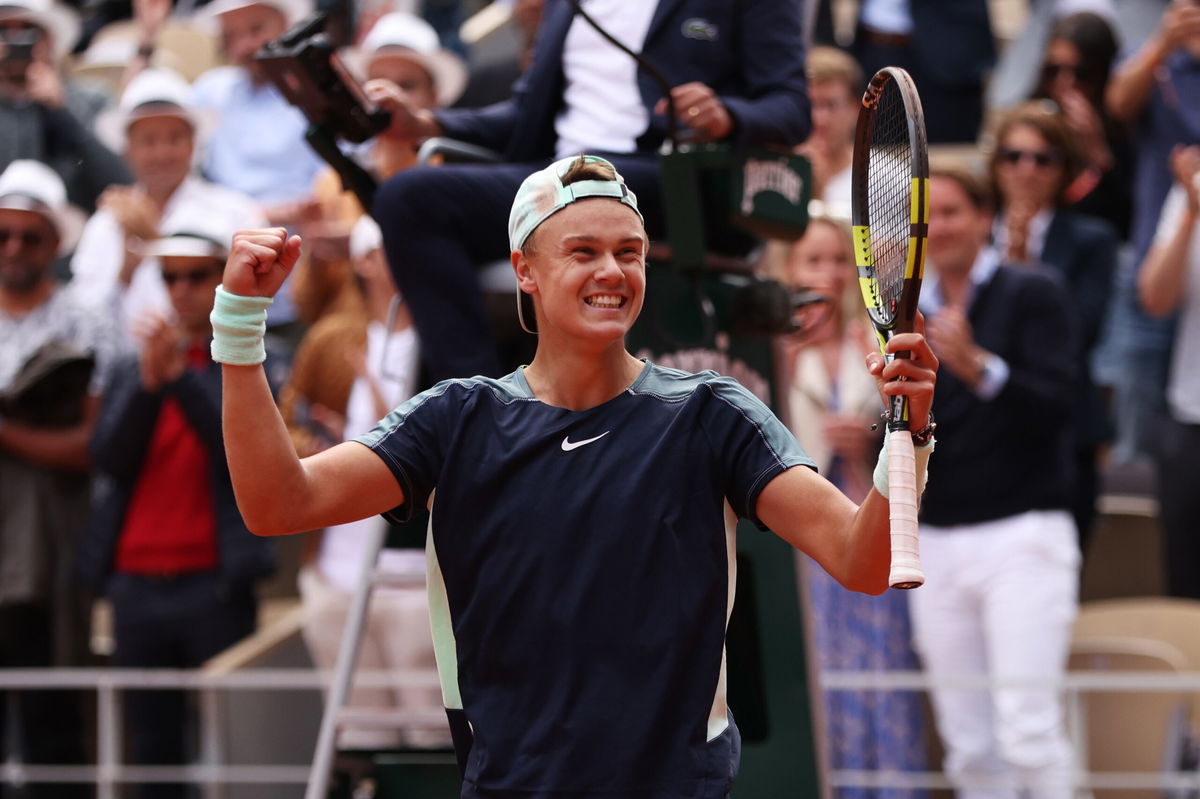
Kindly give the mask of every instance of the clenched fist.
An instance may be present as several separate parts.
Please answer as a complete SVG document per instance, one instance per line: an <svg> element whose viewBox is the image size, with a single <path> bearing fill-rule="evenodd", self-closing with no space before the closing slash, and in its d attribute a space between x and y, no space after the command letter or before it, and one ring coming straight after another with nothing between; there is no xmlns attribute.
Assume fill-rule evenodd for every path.
<svg viewBox="0 0 1200 799"><path fill-rule="evenodd" d="M248 296L274 297L299 258L301 247L301 238L297 235L289 235L285 228L239 230L233 237L231 251L225 266L222 282L225 291L234 294Z"/></svg>

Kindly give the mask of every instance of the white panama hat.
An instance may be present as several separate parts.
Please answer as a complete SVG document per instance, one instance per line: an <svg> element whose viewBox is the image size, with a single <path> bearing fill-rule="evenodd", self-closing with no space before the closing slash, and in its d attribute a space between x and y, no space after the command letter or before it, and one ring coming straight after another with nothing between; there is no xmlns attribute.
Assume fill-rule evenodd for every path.
<svg viewBox="0 0 1200 799"><path fill-rule="evenodd" d="M184 77L173 70L159 67L146 69L138 73L125 88L115 109L108 109L99 116L96 123L97 134L101 141L115 151L122 152L127 144L127 132L131 124L140 119L165 116L180 118L189 123L195 133L198 150L216 122L212 115L196 108L193 99L192 87Z"/></svg>
<svg viewBox="0 0 1200 799"><path fill-rule="evenodd" d="M364 77L373 58L393 55L408 58L420 64L431 76L439 105L448 106L460 97L467 84L468 70L462 59L453 53L441 47L438 35L432 26L422 18L406 12L396 11L381 16L370 29L358 47L348 53L348 62Z"/></svg>
<svg viewBox="0 0 1200 799"><path fill-rule="evenodd" d="M313 13L315 9L312 0L213 0L197 12L196 22L203 26L219 27L219 17L224 14L252 6L266 6L276 9L284 16L286 27L290 28Z"/></svg>
<svg viewBox="0 0 1200 799"><path fill-rule="evenodd" d="M80 209L70 204L67 198L65 185L57 173L43 162L27 159L19 159L10 163L0 176L0 209L16 210L41 214L55 229L60 239L58 251L60 255L71 252L77 243L85 222L85 215Z"/></svg>
<svg viewBox="0 0 1200 799"><path fill-rule="evenodd" d="M0 20L11 19L21 19L26 20L43 30L49 37L54 60L59 62L71 51L78 39L81 31L81 23L77 14L70 8L53 0L0 0Z"/></svg>
<svg viewBox="0 0 1200 799"><path fill-rule="evenodd" d="M197 203L193 206L177 209L183 213L173 213L175 221L163 230L160 238L143 242L142 256L171 257L209 257L226 259L231 249L233 235L244 225L227 210L217 208L207 203Z"/></svg>

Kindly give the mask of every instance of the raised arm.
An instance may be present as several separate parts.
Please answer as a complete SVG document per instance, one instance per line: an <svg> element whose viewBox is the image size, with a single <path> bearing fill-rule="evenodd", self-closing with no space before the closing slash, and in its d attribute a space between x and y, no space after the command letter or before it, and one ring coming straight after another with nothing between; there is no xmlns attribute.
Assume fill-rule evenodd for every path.
<svg viewBox="0 0 1200 799"><path fill-rule="evenodd" d="M1182 194L1182 207L1177 214L1169 199L1167 206L1172 211L1164 213L1160 228L1171 231L1165 241L1156 242L1149 250L1138 273L1138 289L1142 306L1148 314L1158 317L1168 316L1176 311L1183 300L1188 266L1197 255L1190 251L1200 212L1200 145L1178 149L1173 153L1171 163L1178 189L1167 197L1178 198L1177 192Z"/></svg>
<svg viewBox="0 0 1200 799"><path fill-rule="evenodd" d="M889 512L888 500L873 487L861 506L857 506L827 480L804 467L794 467L777 475L760 493L755 510L760 520L792 545L809 555L846 588L877 595L887 589L890 563ZM868 355L868 367L879 382L881 392L888 396L903 394L910 396L910 415L914 432L924 428L928 422L938 363L922 334L898 334L888 344L889 353L910 349L913 358L894 360L885 365L879 353Z"/></svg>
<svg viewBox="0 0 1200 799"><path fill-rule="evenodd" d="M405 496L395 478L379 457L362 445L348 441L303 461L297 456L280 413L276 407L261 363L239 365L226 361L254 359L221 355L223 378L222 421L226 454L237 501L247 527L259 536L301 532L370 516L402 505ZM236 308L241 298L273 297L300 254L300 238L282 228L242 231L235 235L223 278L223 291L214 310L214 335L219 343L243 344L242 335L232 339L224 331L230 308Z"/></svg>
<svg viewBox="0 0 1200 799"><path fill-rule="evenodd" d="M1141 113L1153 90L1158 70L1169 55L1191 38L1200 35L1200 7L1187 0L1176 0L1164 11L1159 27L1146 43L1115 72L1106 91L1105 103L1111 116L1121 122L1130 123Z"/></svg>

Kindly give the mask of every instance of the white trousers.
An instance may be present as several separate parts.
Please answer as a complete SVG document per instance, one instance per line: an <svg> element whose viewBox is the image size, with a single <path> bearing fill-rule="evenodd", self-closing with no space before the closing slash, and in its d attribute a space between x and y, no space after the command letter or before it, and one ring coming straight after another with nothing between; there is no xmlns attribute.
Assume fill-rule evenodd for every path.
<svg viewBox="0 0 1200 799"><path fill-rule="evenodd" d="M953 687L954 677L985 674L997 679L1056 681L1065 673L1073 622L1076 616L1080 557L1074 523L1067 511L1034 511L987 523L947 527L921 526L920 550L927 583L909 594L916 649L933 681L931 696L937 727L946 752L945 770L963 799L1011 799L1022 793L1034 799L1064 799L1072 795L1073 751L1066 734L1061 692L1051 688L1001 687L991 690Z"/></svg>
<svg viewBox="0 0 1200 799"><path fill-rule="evenodd" d="M436 676L436 670L425 586L376 589L369 604L357 664L359 670L408 669L426 669ZM317 667L326 671L334 668L352 597L332 586L312 567L300 571L299 584L304 611L303 638ZM434 686L416 687L398 683L391 687L353 687L348 698L348 706L366 708L440 711L444 709L440 688ZM339 733L338 746L343 749L385 749L403 745L420 748L447 748L451 742L448 723L444 729L375 730L346 728Z"/></svg>

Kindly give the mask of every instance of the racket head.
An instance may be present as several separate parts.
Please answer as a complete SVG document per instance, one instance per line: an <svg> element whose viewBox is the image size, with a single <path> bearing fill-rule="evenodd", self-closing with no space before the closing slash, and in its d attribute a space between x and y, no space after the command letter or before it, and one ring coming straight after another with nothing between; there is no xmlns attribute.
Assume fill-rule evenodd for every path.
<svg viewBox="0 0 1200 799"><path fill-rule="evenodd" d="M864 303L883 347L892 334L913 331L924 267L929 210L929 174L927 141L922 106L914 83L906 71L898 67L885 67L873 76L864 93L858 117L852 164L852 222L855 256Z"/></svg>

